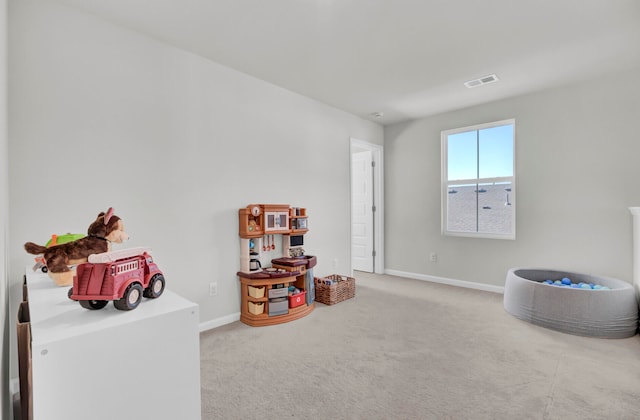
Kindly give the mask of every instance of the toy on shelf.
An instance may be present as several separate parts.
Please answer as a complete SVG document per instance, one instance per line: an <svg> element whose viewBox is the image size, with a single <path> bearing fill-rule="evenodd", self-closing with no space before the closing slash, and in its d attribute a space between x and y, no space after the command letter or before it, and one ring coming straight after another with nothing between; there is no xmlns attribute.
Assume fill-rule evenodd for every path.
<svg viewBox="0 0 640 420"><path fill-rule="evenodd" d="M77 240L82 238L87 235L81 234L76 234L66 233L68 234L60 235L52 234L51 238L47 242L45 245L48 248L52 246L59 245ZM36 262L32 269L35 271L40 270L44 273L47 273L48 269L45 262L43 255L38 255L35 259Z"/></svg>
<svg viewBox="0 0 640 420"><path fill-rule="evenodd" d="M68 286L72 284L76 265L87 261L88 255L111 251L111 243L121 243L129 238L125 232L123 221L113 213L113 209L109 208L107 212L100 212L96 219L88 228L87 236L64 243L59 243L48 247L29 242L24 245L26 251L30 254L41 256L41 260L36 259L37 263L41 263L46 266L48 274L57 286Z"/></svg>
<svg viewBox="0 0 640 420"><path fill-rule="evenodd" d="M86 236L85 234L76 234L68 233L63 235L59 235L53 234L49 240L45 245L47 247L64 244L70 242L80 239Z"/></svg>
<svg viewBox="0 0 640 420"><path fill-rule="evenodd" d="M136 309L143 297L155 299L163 293L165 286L165 280L163 274L154 262L150 254L151 249L139 247L91 255L87 258L89 262L78 265L76 275L73 280L73 287L69 289L68 295L70 299L77 301L83 308L95 310L104 308L109 301L113 301L116 309L123 310L131 310Z"/></svg>

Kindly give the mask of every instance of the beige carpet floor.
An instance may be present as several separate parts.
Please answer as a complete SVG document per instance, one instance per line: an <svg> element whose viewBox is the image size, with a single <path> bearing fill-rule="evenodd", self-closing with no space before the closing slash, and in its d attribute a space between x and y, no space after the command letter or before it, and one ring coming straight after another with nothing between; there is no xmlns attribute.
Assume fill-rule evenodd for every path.
<svg viewBox="0 0 640 420"><path fill-rule="evenodd" d="M236 322L201 334L202 419L584 419L640 419L640 336L617 340L580 337L545 329L514 318L503 310L501 294L454 287L395 277L356 273L356 297L332 306L317 303L314 311L306 317L286 324L264 327L252 327Z"/></svg>

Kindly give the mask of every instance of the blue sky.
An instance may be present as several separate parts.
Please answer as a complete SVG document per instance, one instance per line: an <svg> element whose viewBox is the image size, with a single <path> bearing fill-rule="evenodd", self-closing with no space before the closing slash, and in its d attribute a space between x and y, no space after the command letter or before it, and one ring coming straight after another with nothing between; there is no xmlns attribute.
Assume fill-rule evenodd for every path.
<svg viewBox="0 0 640 420"><path fill-rule="evenodd" d="M448 180L472 179L477 177L484 178L513 176L513 125L507 125L448 135ZM480 156L480 171L478 174L478 149Z"/></svg>

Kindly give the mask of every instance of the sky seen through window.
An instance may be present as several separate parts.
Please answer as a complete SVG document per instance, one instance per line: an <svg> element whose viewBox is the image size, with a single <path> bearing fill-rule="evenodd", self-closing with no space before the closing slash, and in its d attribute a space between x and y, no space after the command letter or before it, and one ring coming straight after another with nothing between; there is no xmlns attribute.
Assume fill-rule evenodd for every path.
<svg viewBox="0 0 640 420"><path fill-rule="evenodd" d="M448 181L463 180L482 178L509 177L513 176L513 124L499 126L448 135L447 165L448 171ZM481 163L478 169L478 162Z"/></svg>

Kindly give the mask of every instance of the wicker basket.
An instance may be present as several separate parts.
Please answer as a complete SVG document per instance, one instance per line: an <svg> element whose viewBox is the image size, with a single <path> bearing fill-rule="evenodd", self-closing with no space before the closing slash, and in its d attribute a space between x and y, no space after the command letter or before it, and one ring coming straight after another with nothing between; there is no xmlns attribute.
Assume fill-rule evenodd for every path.
<svg viewBox="0 0 640 420"><path fill-rule="evenodd" d="M315 300L326 305L332 305L354 297L355 295L355 278L341 275L334 274L319 279L315 277Z"/></svg>

